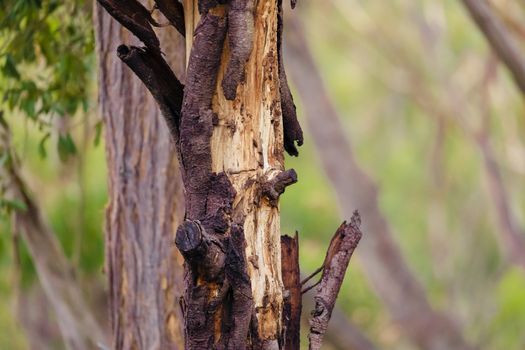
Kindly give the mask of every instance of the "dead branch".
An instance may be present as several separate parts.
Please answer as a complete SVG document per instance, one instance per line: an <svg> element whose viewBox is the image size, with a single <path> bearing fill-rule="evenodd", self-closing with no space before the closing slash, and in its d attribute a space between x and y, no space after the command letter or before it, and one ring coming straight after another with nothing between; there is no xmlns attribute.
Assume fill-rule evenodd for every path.
<svg viewBox="0 0 525 350"><path fill-rule="evenodd" d="M362 227L367 233L367 239L361 243L361 255L365 262L363 267L371 283L393 317L402 327L411 340L422 348L438 350L444 348L473 349L462 337L461 332L448 316L432 308L429 303L422 287L410 270L393 238L392 230L387 220L379 209L376 185L358 164L335 109L324 87L324 83L317 68L304 36L304 32L297 18L289 17L288 24L287 59L294 62L289 68L305 108L305 116L323 167L337 194L340 206L344 214L350 215L357 206L362 215L367 218Z"/></svg>
<svg viewBox="0 0 525 350"><path fill-rule="evenodd" d="M139 78L151 93L158 105L165 120L173 140L178 143L181 110L184 86L180 82L162 56L146 48L130 47L124 45L120 45L117 50L118 56Z"/></svg>
<svg viewBox="0 0 525 350"><path fill-rule="evenodd" d="M342 310L336 305L332 312L329 326L324 337L324 343L327 344L332 345L333 348L338 349L367 350L377 350L377 348L371 340L350 320L348 318ZM313 296L309 296L305 295L303 299L304 309L314 309L314 303ZM307 323L309 314L303 313L303 323Z"/></svg>
<svg viewBox="0 0 525 350"><path fill-rule="evenodd" d="M98 0L98 1L110 15L142 41L145 45L153 51L160 53L160 43L151 25L158 25L151 16L151 12L136 0L129 0L125 1L119 0Z"/></svg>
<svg viewBox="0 0 525 350"><path fill-rule="evenodd" d="M309 350L320 350L322 344L340 288L342 284L350 259L362 236L360 229L360 216L356 210L349 224L345 222L339 227L331 241L325 258L323 274L316 294L314 298L315 302L315 306L310 321Z"/></svg>
<svg viewBox="0 0 525 350"><path fill-rule="evenodd" d="M155 0L156 7L157 7L182 36L185 36L185 26L183 5L177 0Z"/></svg>

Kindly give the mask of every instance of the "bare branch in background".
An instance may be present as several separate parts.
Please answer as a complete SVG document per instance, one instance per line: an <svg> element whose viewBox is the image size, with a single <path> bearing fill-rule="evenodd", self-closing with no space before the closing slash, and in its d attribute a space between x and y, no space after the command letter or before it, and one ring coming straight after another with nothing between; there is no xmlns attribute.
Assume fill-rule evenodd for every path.
<svg viewBox="0 0 525 350"><path fill-rule="evenodd" d="M456 349L473 349L463 338L460 328L446 315L431 308L424 290L407 266L393 238L392 230L387 220L379 209L376 185L358 164L335 109L324 87L323 81L318 71L306 41L303 30L297 20L289 18L288 42L285 51L288 60L295 63L288 68L303 104L307 123L324 169L336 192L343 215L348 217L357 206L364 219L363 231L367 233L366 238L361 243L361 256L364 260L363 268L376 291L387 307L392 317L402 328L412 342L427 350Z"/></svg>
<svg viewBox="0 0 525 350"><path fill-rule="evenodd" d="M476 24L483 33L487 40L502 62L507 66L520 90L525 94L525 57L520 51L517 44L512 35L506 29L504 25L493 11L486 0L462 0L465 6Z"/></svg>
<svg viewBox="0 0 525 350"><path fill-rule="evenodd" d="M476 141L483 159L483 163L487 178L489 190L493 201L496 212L496 216L502 232L501 239L503 240L502 245L511 262L517 264L525 269L525 232L520 226L517 219L513 213L511 208L509 199L505 187L500 166L490 141L487 137L478 137Z"/></svg>
<svg viewBox="0 0 525 350"><path fill-rule="evenodd" d="M4 191L5 197L18 203L23 209L12 210L12 218L15 226L26 243L32 258L38 277L50 304L55 314L64 342L69 349L82 350L96 349L98 345L106 344L106 339L92 312L86 302L82 292L74 278L73 269L63 252L55 235L43 220L40 209L37 204L31 197L19 173L11 147L9 130L4 120L0 118L0 153L9 155L0 168L0 183Z"/></svg>

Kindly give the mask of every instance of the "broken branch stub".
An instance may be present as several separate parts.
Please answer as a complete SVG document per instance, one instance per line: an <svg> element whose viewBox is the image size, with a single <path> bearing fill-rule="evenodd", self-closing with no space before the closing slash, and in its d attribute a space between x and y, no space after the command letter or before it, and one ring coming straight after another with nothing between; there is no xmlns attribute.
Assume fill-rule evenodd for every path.
<svg viewBox="0 0 525 350"><path fill-rule="evenodd" d="M141 3L135 0L129 0L125 1L119 0L97 0L102 7L115 19L122 25L134 34L138 38L149 48L152 50L160 53L160 43L151 25L158 25L151 15L150 11L144 7Z"/></svg>
<svg viewBox="0 0 525 350"><path fill-rule="evenodd" d="M284 192L287 187L297 182L297 174L294 169L289 169L284 171L280 172L272 179L265 182L261 185L262 193L265 197L267 197L272 205L276 205L278 200L280 196Z"/></svg>
<svg viewBox="0 0 525 350"><path fill-rule="evenodd" d="M317 350L321 349L322 342L341 286L351 257L361 238L362 234L359 228L360 224L360 218L359 214L356 210L349 224L345 222L339 227L331 241L323 265L324 267L322 276L314 298L315 302L315 306L310 321L309 350Z"/></svg>
<svg viewBox="0 0 525 350"><path fill-rule="evenodd" d="M159 107L168 127L173 140L178 141L179 127L184 87L177 78L162 56L146 48L130 47L124 45L120 45L117 50L117 55L135 74L144 84L153 96Z"/></svg>

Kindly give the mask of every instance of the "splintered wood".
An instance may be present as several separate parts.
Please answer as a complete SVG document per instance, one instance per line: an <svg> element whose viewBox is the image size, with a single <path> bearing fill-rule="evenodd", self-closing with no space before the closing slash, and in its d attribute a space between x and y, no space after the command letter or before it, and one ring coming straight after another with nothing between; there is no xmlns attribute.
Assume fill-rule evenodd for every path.
<svg viewBox="0 0 525 350"><path fill-rule="evenodd" d="M244 71L245 81L238 86L235 99L231 102L225 98L221 85L230 53L229 45L225 45L222 60L223 64L217 80L217 87L212 110L218 114L218 124L214 129L211 140L212 154L212 171L217 172L225 171L237 193L234 200L232 217L234 222L244 220L245 250L247 260L259 337L263 340L277 340L279 333L283 298L282 293L280 250L280 218L278 206L273 205L265 198L261 196L260 184L272 179L284 169L284 156L280 102L277 44L277 11L274 1L259 1L255 10L253 47Z"/></svg>

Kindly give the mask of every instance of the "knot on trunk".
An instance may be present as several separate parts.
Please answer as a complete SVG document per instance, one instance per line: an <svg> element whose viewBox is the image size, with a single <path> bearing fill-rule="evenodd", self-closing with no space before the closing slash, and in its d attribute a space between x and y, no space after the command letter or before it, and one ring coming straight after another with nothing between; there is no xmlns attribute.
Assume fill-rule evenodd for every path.
<svg viewBox="0 0 525 350"><path fill-rule="evenodd" d="M287 187L297 182L297 174L294 169L290 169L280 173L272 179L262 183L261 189L262 195L268 199L273 206L277 205L277 201L280 195L284 192Z"/></svg>

